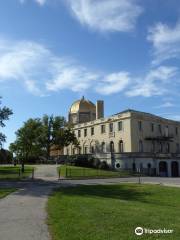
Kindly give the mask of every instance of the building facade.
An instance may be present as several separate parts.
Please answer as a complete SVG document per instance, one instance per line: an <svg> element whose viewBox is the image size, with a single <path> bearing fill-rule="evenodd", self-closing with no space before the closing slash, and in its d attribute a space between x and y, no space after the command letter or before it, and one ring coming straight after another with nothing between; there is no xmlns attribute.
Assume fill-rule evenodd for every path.
<svg viewBox="0 0 180 240"><path fill-rule="evenodd" d="M73 130L79 142L79 147L75 148L72 144L64 149L64 155L90 154L100 159L105 161L114 168L125 169L133 169L133 171L141 171L162 176L180 176L180 122L167 119L151 114L128 109L112 116L104 118L104 106L103 101L97 101L96 107L93 103L92 113L87 108L86 113L89 112L89 116L94 116L90 118L85 117L78 121L78 114L86 110L81 108L82 103L77 106L77 101L70 107L69 117L70 121L72 113L76 120L74 124ZM71 112L75 103L76 111ZM79 102L83 101L91 102L82 98Z"/></svg>

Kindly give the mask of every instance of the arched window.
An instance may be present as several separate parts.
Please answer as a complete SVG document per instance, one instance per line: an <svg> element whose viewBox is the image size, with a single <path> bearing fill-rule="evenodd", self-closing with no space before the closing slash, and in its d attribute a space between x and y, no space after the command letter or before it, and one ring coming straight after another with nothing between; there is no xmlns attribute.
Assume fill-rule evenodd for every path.
<svg viewBox="0 0 180 240"><path fill-rule="evenodd" d="M95 147L93 146L91 146L91 153L94 153L95 151Z"/></svg>
<svg viewBox="0 0 180 240"><path fill-rule="evenodd" d="M134 163L133 162L132 167L132 168L135 173L136 169L136 164Z"/></svg>
<svg viewBox="0 0 180 240"><path fill-rule="evenodd" d="M87 154L88 152L88 147L86 145L84 148L84 154Z"/></svg>
<svg viewBox="0 0 180 240"><path fill-rule="evenodd" d="M81 154L81 147L79 147L78 150L78 154Z"/></svg>
<svg viewBox="0 0 180 240"><path fill-rule="evenodd" d="M120 140L119 143L119 152L122 153L124 152L124 145L122 140Z"/></svg>
<svg viewBox="0 0 180 240"><path fill-rule="evenodd" d="M139 152L143 152L143 144L142 140L139 140Z"/></svg>
<svg viewBox="0 0 180 240"><path fill-rule="evenodd" d="M102 154L103 153L107 152L106 151L106 147L105 142L102 142L101 147Z"/></svg>
<svg viewBox="0 0 180 240"><path fill-rule="evenodd" d="M114 142L112 140L110 143L110 152L114 152Z"/></svg>
<svg viewBox="0 0 180 240"><path fill-rule="evenodd" d="M148 163L147 166L149 170L151 167L151 163Z"/></svg>

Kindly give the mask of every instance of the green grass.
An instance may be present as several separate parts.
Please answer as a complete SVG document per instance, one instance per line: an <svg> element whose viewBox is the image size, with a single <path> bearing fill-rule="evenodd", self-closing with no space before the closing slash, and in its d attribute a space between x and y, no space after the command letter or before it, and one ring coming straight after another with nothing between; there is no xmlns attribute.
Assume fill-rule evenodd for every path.
<svg viewBox="0 0 180 240"><path fill-rule="evenodd" d="M53 240L119 240L154 239L163 239L180 240L180 188L165 187L159 185L121 184L118 185L103 185L89 186L65 187L58 190L49 198L48 205L48 222ZM173 229L174 233L169 235L161 234L146 234L142 236L137 236L134 234L134 230L137 226L153 229L164 228L169 229Z"/></svg>
<svg viewBox="0 0 180 240"><path fill-rule="evenodd" d="M3 198L9 194L15 191L17 189L11 188L0 188L0 199Z"/></svg>
<svg viewBox="0 0 180 240"><path fill-rule="evenodd" d="M130 173L126 171L114 171L97 169L81 167L71 166L67 166L63 165L59 167L58 168L58 172L60 168L60 175L61 177L65 177L73 179L79 179L84 178L82 179L89 178L97 178L104 177L102 178L115 177L129 177L130 175ZM67 177L66 175L67 172ZM67 167L67 171L66 169ZM132 174L131 175L132 177Z"/></svg>
<svg viewBox="0 0 180 240"><path fill-rule="evenodd" d="M27 177L32 176L32 171L34 168L30 166L25 166L25 172L23 174L20 172L21 173L19 177L19 170L22 168L19 166L0 166L0 180L5 180L9 179L11 180L22 179Z"/></svg>

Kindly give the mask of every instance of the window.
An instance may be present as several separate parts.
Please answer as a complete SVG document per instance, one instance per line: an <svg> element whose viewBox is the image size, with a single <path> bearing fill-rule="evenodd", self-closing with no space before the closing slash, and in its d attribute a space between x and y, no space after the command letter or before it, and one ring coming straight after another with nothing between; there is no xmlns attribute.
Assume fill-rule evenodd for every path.
<svg viewBox="0 0 180 240"><path fill-rule="evenodd" d="M179 153L180 152L180 148L179 143L176 143L176 153Z"/></svg>
<svg viewBox="0 0 180 240"><path fill-rule="evenodd" d="M170 151L170 143L166 143L166 152L169 153Z"/></svg>
<svg viewBox="0 0 180 240"><path fill-rule="evenodd" d="M122 131L123 130L122 121L118 122L118 131Z"/></svg>
<svg viewBox="0 0 180 240"><path fill-rule="evenodd" d="M120 163L117 163L116 166L116 168L120 168Z"/></svg>
<svg viewBox="0 0 180 240"><path fill-rule="evenodd" d="M109 132L113 132L113 123L110 123L109 126Z"/></svg>
<svg viewBox="0 0 180 240"><path fill-rule="evenodd" d="M75 155L76 150L77 149L73 148L73 155Z"/></svg>
<svg viewBox="0 0 180 240"><path fill-rule="evenodd" d="M91 153L94 153L95 151L95 150L94 146L91 146Z"/></svg>
<svg viewBox="0 0 180 240"><path fill-rule="evenodd" d="M106 149L105 142L102 142L101 147L102 154L103 153L107 152L106 151Z"/></svg>
<svg viewBox="0 0 180 240"><path fill-rule="evenodd" d="M178 127L176 127L175 130L176 135L178 135Z"/></svg>
<svg viewBox="0 0 180 240"><path fill-rule="evenodd" d="M78 150L78 154L81 154L81 147L79 147Z"/></svg>
<svg viewBox="0 0 180 240"><path fill-rule="evenodd" d="M159 152L162 153L163 151L163 146L161 142L159 144Z"/></svg>
<svg viewBox="0 0 180 240"><path fill-rule="evenodd" d="M69 155L69 149L67 147L67 155Z"/></svg>
<svg viewBox="0 0 180 240"><path fill-rule="evenodd" d="M136 163L133 163L132 166L133 171L135 172L136 170Z"/></svg>
<svg viewBox="0 0 180 240"><path fill-rule="evenodd" d="M165 136L168 136L169 134L169 127L167 125L165 128Z"/></svg>
<svg viewBox="0 0 180 240"><path fill-rule="evenodd" d="M160 123L158 126L159 133L162 133L162 129Z"/></svg>
<svg viewBox="0 0 180 240"><path fill-rule="evenodd" d="M81 130L78 130L78 137L81 137Z"/></svg>
<svg viewBox="0 0 180 240"><path fill-rule="evenodd" d="M111 153L114 152L114 142L112 140L110 143L110 151Z"/></svg>
<svg viewBox="0 0 180 240"><path fill-rule="evenodd" d="M154 125L155 124L151 123L151 131L154 132Z"/></svg>
<svg viewBox="0 0 180 240"><path fill-rule="evenodd" d="M138 121L138 125L139 131L142 131L142 122L140 121Z"/></svg>
<svg viewBox="0 0 180 240"><path fill-rule="evenodd" d="M143 144L142 140L139 140L139 152L143 152Z"/></svg>
<svg viewBox="0 0 180 240"><path fill-rule="evenodd" d="M155 153L155 143L156 142L152 141L151 150L152 153Z"/></svg>
<svg viewBox="0 0 180 240"><path fill-rule="evenodd" d="M85 146L84 149L84 154L87 154L88 150L87 146Z"/></svg>
<svg viewBox="0 0 180 240"><path fill-rule="evenodd" d="M87 135L87 129L84 129L84 137L88 136Z"/></svg>
<svg viewBox="0 0 180 240"><path fill-rule="evenodd" d="M101 125L101 133L105 133L105 125Z"/></svg>
<svg viewBox="0 0 180 240"><path fill-rule="evenodd" d="M119 152L121 153L125 152L124 151L123 141L121 139L119 142Z"/></svg>
<svg viewBox="0 0 180 240"><path fill-rule="evenodd" d="M92 127L91 130L91 135L94 135L94 127Z"/></svg>

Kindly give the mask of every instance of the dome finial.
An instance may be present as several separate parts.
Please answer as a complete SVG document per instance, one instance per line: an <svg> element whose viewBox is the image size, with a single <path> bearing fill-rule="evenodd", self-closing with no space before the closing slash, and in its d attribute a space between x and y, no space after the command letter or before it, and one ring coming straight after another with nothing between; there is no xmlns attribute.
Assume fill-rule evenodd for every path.
<svg viewBox="0 0 180 240"><path fill-rule="evenodd" d="M82 100L85 100L85 98L86 97L82 96Z"/></svg>

